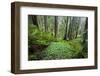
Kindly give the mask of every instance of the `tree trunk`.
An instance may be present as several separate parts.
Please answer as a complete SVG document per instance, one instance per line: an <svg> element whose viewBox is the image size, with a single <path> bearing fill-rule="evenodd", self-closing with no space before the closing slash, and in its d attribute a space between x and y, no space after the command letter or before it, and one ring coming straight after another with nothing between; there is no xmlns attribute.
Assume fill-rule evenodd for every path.
<svg viewBox="0 0 100 76"><path fill-rule="evenodd" d="M44 23L45 31L46 33L48 29L47 26L47 16L44 16Z"/></svg>
<svg viewBox="0 0 100 76"><path fill-rule="evenodd" d="M88 29L87 31L88 27L88 18L86 18L86 21L84 29L83 38L82 47L83 45L82 53L83 51L83 57L87 57L88 56L87 51L88 53Z"/></svg>
<svg viewBox="0 0 100 76"><path fill-rule="evenodd" d="M54 29L55 33L55 38L57 38L57 34L58 28L58 18L59 17L55 16L55 31Z"/></svg>
<svg viewBox="0 0 100 76"><path fill-rule="evenodd" d="M32 16L32 20L33 24L34 25L38 28L39 28L37 20L37 16Z"/></svg>
<svg viewBox="0 0 100 76"><path fill-rule="evenodd" d="M80 25L81 17L80 19L79 17L78 22L76 26L76 30L75 28L76 32L75 38L77 38L78 33L79 29L79 26L82 26Z"/></svg>
<svg viewBox="0 0 100 76"><path fill-rule="evenodd" d="M70 22L69 26L68 35L69 40L73 39L72 38L72 27L73 29L72 25L73 27L73 22L74 18L72 17L70 17Z"/></svg>
<svg viewBox="0 0 100 76"><path fill-rule="evenodd" d="M66 28L65 26L65 31L64 40L67 40L67 33L68 21L69 21L68 18L69 20L68 16L66 21L65 19Z"/></svg>

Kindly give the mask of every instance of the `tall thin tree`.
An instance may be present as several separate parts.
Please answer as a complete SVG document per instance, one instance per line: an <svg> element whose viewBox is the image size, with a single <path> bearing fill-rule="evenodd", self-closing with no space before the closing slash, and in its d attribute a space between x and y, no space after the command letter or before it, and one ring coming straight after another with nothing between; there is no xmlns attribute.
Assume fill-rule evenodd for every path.
<svg viewBox="0 0 100 76"><path fill-rule="evenodd" d="M57 37L58 25L58 16L55 16L55 26L54 29L55 27L54 33L55 31L55 39Z"/></svg>
<svg viewBox="0 0 100 76"><path fill-rule="evenodd" d="M48 29L47 26L47 16L44 16L44 23L45 31L46 33Z"/></svg>
<svg viewBox="0 0 100 76"><path fill-rule="evenodd" d="M32 17L33 26L34 25L38 28L39 28L38 24L37 17L38 16L34 15Z"/></svg>
<svg viewBox="0 0 100 76"><path fill-rule="evenodd" d="M65 26L65 31L64 40L67 40L67 34L68 24L69 18L67 17L68 18L64 19L66 27Z"/></svg>

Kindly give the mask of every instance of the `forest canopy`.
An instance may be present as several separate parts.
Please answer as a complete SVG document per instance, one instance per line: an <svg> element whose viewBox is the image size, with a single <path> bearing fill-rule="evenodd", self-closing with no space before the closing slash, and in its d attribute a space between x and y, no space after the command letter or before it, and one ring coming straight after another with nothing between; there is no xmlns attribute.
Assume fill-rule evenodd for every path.
<svg viewBox="0 0 100 76"><path fill-rule="evenodd" d="M54 16L38 15L28 15L28 52L29 50L28 59L31 60L43 60L60 59L65 59L82 58L87 58L88 56L88 47L87 49L88 41L88 18L86 17L67 16Z"/></svg>

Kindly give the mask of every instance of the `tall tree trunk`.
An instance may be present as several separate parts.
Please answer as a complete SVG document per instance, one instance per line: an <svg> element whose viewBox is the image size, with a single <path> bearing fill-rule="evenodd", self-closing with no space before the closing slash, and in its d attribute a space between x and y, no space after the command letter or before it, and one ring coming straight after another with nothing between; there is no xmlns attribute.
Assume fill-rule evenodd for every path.
<svg viewBox="0 0 100 76"><path fill-rule="evenodd" d="M75 31L76 29L76 33L75 38L77 38L78 33L80 24L81 18L79 18L77 23L76 27Z"/></svg>
<svg viewBox="0 0 100 76"><path fill-rule="evenodd" d="M70 22L69 26L68 35L69 40L73 39L72 38L72 27L73 29L72 25L73 27L73 22L74 18L72 17L70 17Z"/></svg>
<svg viewBox="0 0 100 76"><path fill-rule="evenodd" d="M33 17L32 15L32 19L33 25L34 25L38 28L39 28L37 18L38 17L34 15Z"/></svg>
<svg viewBox="0 0 100 76"><path fill-rule="evenodd" d="M88 29L87 31L88 27L88 19L87 17L85 22L87 22L85 24L83 36L83 41L84 43L87 39L87 36L88 32L87 34Z"/></svg>
<svg viewBox="0 0 100 76"><path fill-rule="evenodd" d="M46 33L48 29L47 26L47 16L44 16L44 23L45 31Z"/></svg>
<svg viewBox="0 0 100 76"><path fill-rule="evenodd" d="M58 28L58 18L59 17L55 16L55 31L54 29L55 34L55 38L57 38L57 34Z"/></svg>
<svg viewBox="0 0 100 76"><path fill-rule="evenodd" d="M83 36L83 40L82 44L83 48L82 50L83 54L83 57L87 57L88 55L88 19L87 17L85 22L87 22L85 24Z"/></svg>
<svg viewBox="0 0 100 76"><path fill-rule="evenodd" d="M67 16L67 21L65 18L65 25L66 23L65 31L64 40L67 40L67 33L68 21L69 18Z"/></svg>

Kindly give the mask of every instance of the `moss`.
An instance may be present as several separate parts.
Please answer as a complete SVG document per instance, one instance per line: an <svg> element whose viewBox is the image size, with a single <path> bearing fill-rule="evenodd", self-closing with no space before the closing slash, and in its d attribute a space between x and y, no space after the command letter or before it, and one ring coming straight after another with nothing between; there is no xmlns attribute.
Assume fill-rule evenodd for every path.
<svg viewBox="0 0 100 76"><path fill-rule="evenodd" d="M65 59L78 58L82 58L82 56L80 56L80 53L83 53L81 51L82 47L80 43L76 40L68 41L63 41L65 40L58 42L53 42L47 47L49 48L47 48L40 54L42 57L42 59L50 60L51 59Z"/></svg>

